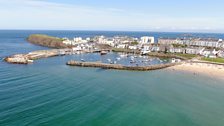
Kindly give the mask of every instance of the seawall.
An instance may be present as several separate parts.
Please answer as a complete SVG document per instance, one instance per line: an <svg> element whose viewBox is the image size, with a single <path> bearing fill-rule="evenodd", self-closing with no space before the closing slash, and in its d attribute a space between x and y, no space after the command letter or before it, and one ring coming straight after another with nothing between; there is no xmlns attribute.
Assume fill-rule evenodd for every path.
<svg viewBox="0 0 224 126"><path fill-rule="evenodd" d="M34 51L27 54L18 54L14 55L4 58L5 61L9 63L18 64L25 64L32 63L34 59L35 60L43 58L58 56L67 54L65 53L68 52L72 51L69 49L53 49L51 50L46 50Z"/></svg>
<svg viewBox="0 0 224 126"><path fill-rule="evenodd" d="M178 64L182 64L180 63L173 63L163 64L148 66L125 66L118 64L109 64L97 62L86 62L72 61L68 61L66 64L70 66L88 67L95 67L105 69L110 69L123 70L138 71L147 71L161 69L173 66Z"/></svg>

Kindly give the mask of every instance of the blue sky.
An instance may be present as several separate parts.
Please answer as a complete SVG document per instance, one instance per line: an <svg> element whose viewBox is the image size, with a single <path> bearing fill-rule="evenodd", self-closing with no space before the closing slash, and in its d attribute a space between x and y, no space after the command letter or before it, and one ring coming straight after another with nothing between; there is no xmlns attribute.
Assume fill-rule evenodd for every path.
<svg viewBox="0 0 224 126"><path fill-rule="evenodd" d="M0 12L1 18L0 25L0 29L38 29L61 30L108 30L131 31L169 31L174 32L178 31L189 32L224 32L224 18L223 14L224 10L224 1L220 0L187 0L183 1L179 0L72 0L4 0L0 0Z"/></svg>

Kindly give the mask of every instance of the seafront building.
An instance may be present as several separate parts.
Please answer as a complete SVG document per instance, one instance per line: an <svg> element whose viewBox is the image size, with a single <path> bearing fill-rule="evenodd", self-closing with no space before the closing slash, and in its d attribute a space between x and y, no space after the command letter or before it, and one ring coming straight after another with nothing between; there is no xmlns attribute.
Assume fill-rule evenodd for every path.
<svg viewBox="0 0 224 126"><path fill-rule="evenodd" d="M90 41L90 38L82 39L81 37L77 37L75 38L72 40L71 40L67 38L63 38L63 43L67 45L71 45L74 46L78 44L84 44Z"/></svg>
<svg viewBox="0 0 224 126"><path fill-rule="evenodd" d="M224 48L224 41L222 39L218 39L208 38L207 39L203 38L186 38L182 39L176 38L159 38L158 40L158 44L167 45L172 45L176 44L181 45L191 46L202 47L207 47L220 48Z"/></svg>
<svg viewBox="0 0 224 126"><path fill-rule="evenodd" d="M155 44L155 38L154 37L144 36L145 37L141 37L141 39L140 43L143 44Z"/></svg>

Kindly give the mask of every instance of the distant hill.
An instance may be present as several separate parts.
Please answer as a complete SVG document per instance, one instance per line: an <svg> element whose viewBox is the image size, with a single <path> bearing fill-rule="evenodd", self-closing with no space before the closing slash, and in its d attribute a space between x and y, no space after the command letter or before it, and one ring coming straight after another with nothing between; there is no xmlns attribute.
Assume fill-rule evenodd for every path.
<svg viewBox="0 0 224 126"><path fill-rule="evenodd" d="M40 34L34 34L30 35L27 39L27 41L33 44L40 45L40 46L44 46L52 48L68 48L69 46L63 43L63 39L59 38L46 35Z"/></svg>

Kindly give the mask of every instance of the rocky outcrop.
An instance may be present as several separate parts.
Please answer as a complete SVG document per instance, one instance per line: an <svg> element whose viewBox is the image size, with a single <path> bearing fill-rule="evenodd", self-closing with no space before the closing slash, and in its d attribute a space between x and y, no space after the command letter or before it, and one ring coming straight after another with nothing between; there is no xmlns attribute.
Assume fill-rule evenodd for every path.
<svg viewBox="0 0 224 126"><path fill-rule="evenodd" d="M47 47L54 48L68 48L69 46L63 43L63 39L59 38L46 35L38 34L32 34L34 35L30 35L27 39L27 41L33 44L34 44Z"/></svg>
<svg viewBox="0 0 224 126"><path fill-rule="evenodd" d="M84 62L74 61L70 61L65 64L72 66L87 67L96 67L106 69L111 69L124 70L139 71L147 71L161 69L173 66L181 63L176 63L162 64L158 65L146 66L125 66L118 64L109 64L97 62Z"/></svg>

